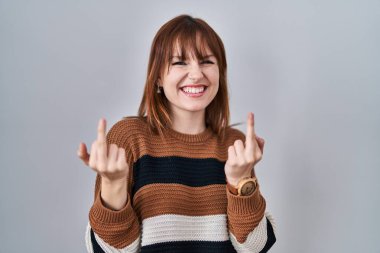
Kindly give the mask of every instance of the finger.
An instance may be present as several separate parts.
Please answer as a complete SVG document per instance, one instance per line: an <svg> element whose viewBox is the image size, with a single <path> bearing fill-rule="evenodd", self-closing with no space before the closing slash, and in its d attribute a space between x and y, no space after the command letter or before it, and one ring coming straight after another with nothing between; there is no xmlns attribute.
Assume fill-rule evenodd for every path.
<svg viewBox="0 0 380 253"><path fill-rule="evenodd" d="M92 169L96 170L96 165L97 157L96 152L97 154L96 149L96 142L95 140L92 144L91 148L89 161L89 165Z"/></svg>
<svg viewBox="0 0 380 253"><path fill-rule="evenodd" d="M98 133L97 140L100 142L106 142L106 120L102 118L101 118L98 123Z"/></svg>
<svg viewBox="0 0 380 253"><path fill-rule="evenodd" d="M263 154L263 152L265 142L265 140L259 137L257 137L257 141L260 149Z"/></svg>
<svg viewBox="0 0 380 253"><path fill-rule="evenodd" d="M118 158L117 162L118 168L121 168L128 167L126 160L126 158L125 149L123 148L119 148L118 151Z"/></svg>
<svg viewBox="0 0 380 253"><path fill-rule="evenodd" d="M106 135L105 130L106 132L106 123L105 119L101 118L99 121L98 128L97 148L97 161L98 165L99 163L103 166L105 166L107 163L107 150Z"/></svg>
<svg viewBox="0 0 380 253"><path fill-rule="evenodd" d="M231 163L231 161L235 162L236 160L236 154L234 146L232 145L233 146L229 146L228 149L228 159Z"/></svg>
<svg viewBox="0 0 380 253"><path fill-rule="evenodd" d="M247 156L252 156L254 152L255 144L255 139L254 120L254 114L250 112L248 116L247 125L246 143L245 142L246 152Z"/></svg>
<svg viewBox="0 0 380 253"><path fill-rule="evenodd" d="M116 144L111 144L109 148L108 159L107 159L108 164L108 168L112 168L115 169L117 160L118 158L118 148Z"/></svg>
<svg viewBox="0 0 380 253"><path fill-rule="evenodd" d="M77 152L77 154L82 161L88 166L89 164L89 157L90 157L88 153L87 152L87 148L85 144L81 142L79 146L79 148Z"/></svg>
<svg viewBox="0 0 380 253"><path fill-rule="evenodd" d="M238 163L243 163L245 160L244 154L245 152L244 145L242 141L241 140L237 140L234 142L234 146L236 154L237 160L240 162Z"/></svg>
<svg viewBox="0 0 380 253"><path fill-rule="evenodd" d="M97 169L100 171L105 171L107 168L108 159L107 158L107 145L105 144L103 145L98 143L97 141L96 156L97 160L96 161Z"/></svg>
<svg viewBox="0 0 380 253"><path fill-rule="evenodd" d="M257 142L257 148L255 150L255 163L259 162L262 158L263 153L262 149L263 143L263 139L260 138Z"/></svg>
<svg viewBox="0 0 380 253"><path fill-rule="evenodd" d="M77 151L77 155L82 159L83 156L84 158L84 153L88 152L87 151L86 145L81 142L80 143Z"/></svg>

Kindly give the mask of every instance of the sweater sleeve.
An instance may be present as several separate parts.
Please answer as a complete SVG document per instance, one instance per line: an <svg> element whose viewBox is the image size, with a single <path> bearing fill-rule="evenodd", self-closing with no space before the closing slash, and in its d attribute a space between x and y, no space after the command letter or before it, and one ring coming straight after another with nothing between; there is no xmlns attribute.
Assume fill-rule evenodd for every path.
<svg viewBox="0 0 380 253"><path fill-rule="evenodd" d="M120 210L115 211L108 208L103 204L101 197L101 178L99 174L96 176L94 202L89 212L89 220L86 233L86 246L88 252L114 252L127 253L138 252L140 245L140 227L139 222L131 202L132 175L133 157L131 137L128 131L128 125L127 120L122 120L113 125L107 134L106 138L108 147L113 143L120 147L125 148L127 161L129 168L127 202L125 206Z"/></svg>
<svg viewBox="0 0 380 253"><path fill-rule="evenodd" d="M227 197L228 203L227 207L228 225L230 238L233 245L237 252L267 252L276 241L273 219L269 213L265 212L266 208L266 202L264 198L261 194L259 184L256 189L250 196L239 196L233 195L227 188Z"/></svg>
<svg viewBox="0 0 380 253"><path fill-rule="evenodd" d="M270 214L266 210L266 202L260 191L260 185L258 181L257 187L253 193L249 196L237 196L231 193L226 186L227 196L227 210L228 226L230 239L235 249L238 253L267 252L276 241L274 220ZM230 129L230 138L227 142L227 146L232 144L236 139L241 139L245 144L245 134L239 130L234 128ZM255 175L254 170L253 171L253 175Z"/></svg>

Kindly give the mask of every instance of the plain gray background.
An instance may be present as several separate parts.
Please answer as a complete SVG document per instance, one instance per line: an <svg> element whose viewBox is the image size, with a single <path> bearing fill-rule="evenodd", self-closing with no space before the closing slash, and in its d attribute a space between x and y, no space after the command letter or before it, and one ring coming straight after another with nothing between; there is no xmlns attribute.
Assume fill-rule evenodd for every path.
<svg viewBox="0 0 380 253"><path fill-rule="evenodd" d="M185 13L205 19L215 30L226 44L232 123L245 121L249 110L255 113L257 134L266 140L263 159L256 168L268 209L276 219L278 240L270 252L380 252L379 236L380 218L379 148L380 144L380 90L379 37L380 1L295 1L100 1L96 0L36 1L0 0L0 95L1 128L0 195L1 199L0 220L0 252L85 252L84 234L93 197L95 173L77 158L76 153L80 140L89 146L96 137L97 122L101 116L107 119L107 129L122 117L136 114L143 90L149 51L153 37L161 25L175 16ZM245 125L238 128L245 132Z"/></svg>

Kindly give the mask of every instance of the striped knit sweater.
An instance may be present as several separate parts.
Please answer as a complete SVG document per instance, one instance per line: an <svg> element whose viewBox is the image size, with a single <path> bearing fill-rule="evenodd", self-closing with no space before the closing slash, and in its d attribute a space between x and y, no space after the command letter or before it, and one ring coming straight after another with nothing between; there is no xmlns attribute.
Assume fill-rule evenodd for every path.
<svg viewBox="0 0 380 253"><path fill-rule="evenodd" d="M208 128L202 133L194 135L180 133L172 129L164 129L164 138L150 133L145 118L129 117L121 120L112 126L107 135L107 144L113 143L125 149L130 174L128 180L128 198L126 206L118 211L105 208L100 196L100 176L96 177L94 202L89 213L89 221L86 233L86 244L88 252L196 252L267 252L276 241L274 221L266 210L266 202L261 194L259 185L251 196L244 197L231 194L226 187L224 165L228 157L228 146L233 144L236 139L245 140L245 135L239 130L232 128L227 129L224 142Z"/></svg>

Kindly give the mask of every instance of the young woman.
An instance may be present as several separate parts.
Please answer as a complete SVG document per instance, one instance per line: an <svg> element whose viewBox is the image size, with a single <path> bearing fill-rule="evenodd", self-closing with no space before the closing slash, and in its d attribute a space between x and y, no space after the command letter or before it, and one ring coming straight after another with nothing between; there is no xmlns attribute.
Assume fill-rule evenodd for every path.
<svg viewBox="0 0 380 253"><path fill-rule="evenodd" d="M229 109L226 73L226 58L223 43L217 34L205 21L186 15L181 15L167 22L159 29L152 43L144 92L137 117L126 117L114 124L106 135L106 119L99 120L97 140L92 143L90 155L82 142L79 147L78 156L97 173L94 202L89 214L89 222L86 235L87 252L267 252L276 241L273 219L266 210L266 202L261 194L253 167L262 159L264 140L255 134L253 113L248 114L246 136L240 131L229 126Z"/></svg>

